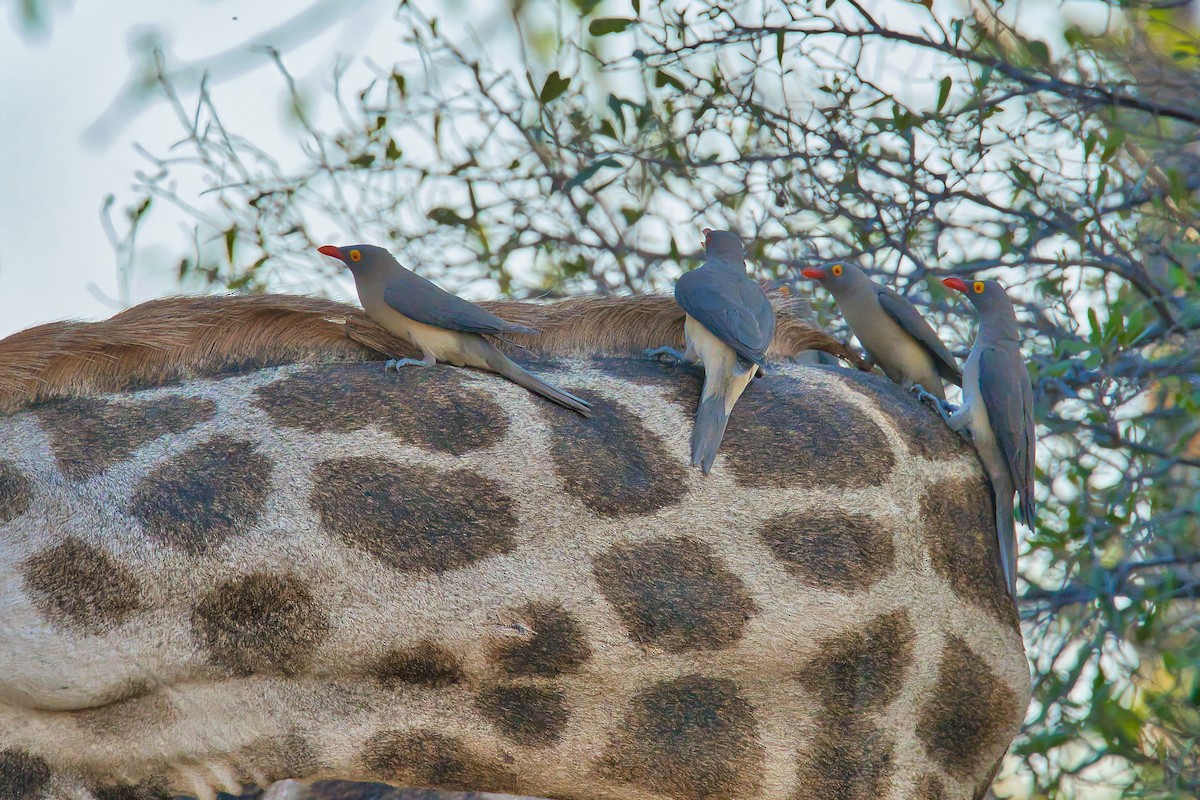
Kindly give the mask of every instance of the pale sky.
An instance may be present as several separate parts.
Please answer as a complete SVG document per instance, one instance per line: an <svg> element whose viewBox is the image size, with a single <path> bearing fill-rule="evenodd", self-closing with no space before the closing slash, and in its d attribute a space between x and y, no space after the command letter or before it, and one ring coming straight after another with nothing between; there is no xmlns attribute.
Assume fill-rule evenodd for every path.
<svg viewBox="0 0 1200 800"><path fill-rule="evenodd" d="M200 0L153 4L131 0L107 0L103 3L76 3L54 15L50 36L42 41L22 40L8 19L0 20L0 109L4 109L0 137L0 337L40 322L69 318L104 318L118 310L116 260L99 219L105 194L115 193L117 217L131 200L134 171L150 166L132 147L136 142L161 155L181 135L179 126L167 108L157 105L133 118L107 146L85 144L83 134L98 119L125 84L132 62L128 41L148 25L160 30L178 59L199 59L229 49L276 25L298 9L294 0ZM214 94L241 131L259 141L278 135L283 112L278 75L262 55L263 67L216 88ZM372 30L371 21L391 13L391 0L367 0L359 10L309 42L288 52L288 64L302 80L327 81L337 52L354 52L362 30ZM146 250L179 256L186 239L178 221L162 214L142 241ZM131 297L134 302L178 291L169 273L140 270Z"/></svg>
<svg viewBox="0 0 1200 800"><path fill-rule="evenodd" d="M105 236L99 213L106 194L116 194L115 217L133 200L134 171L150 166L134 149L135 142L160 155L181 136L181 129L166 105L158 104L129 119L110 142L102 146L84 142L84 132L99 119L127 80L133 62L129 43L149 26L161 32L174 58L191 62L240 46L304 8L291 0L186 0L152 4L134 0L107 0L103 3L74 2L54 15L49 36L42 41L24 41L7 18L0 21L0 171L0 337L38 323L67 318L98 319L119 311L116 257ZM327 90L337 54L358 54L387 65L397 51L395 27L378 24L392 14L394 0L346 0L347 11L305 44L288 48L284 59L302 86L318 94ZM225 119L234 121L237 131L263 147L279 141L281 153L294 146L281 125L284 114L280 78L264 54L261 67L215 87L213 93ZM168 267L184 254L189 240L185 218L156 210L150 226L139 235L139 255L144 267L136 272L129 300L136 302L180 291ZM473 15L452 12L464 3L430 0L421 4L462 23L491 27L476 0L467 0ZM883 1L877 4L886 14L911 14L912 5ZM1036 3L1043 16L1049 11L1062 26L1052 4Z"/></svg>

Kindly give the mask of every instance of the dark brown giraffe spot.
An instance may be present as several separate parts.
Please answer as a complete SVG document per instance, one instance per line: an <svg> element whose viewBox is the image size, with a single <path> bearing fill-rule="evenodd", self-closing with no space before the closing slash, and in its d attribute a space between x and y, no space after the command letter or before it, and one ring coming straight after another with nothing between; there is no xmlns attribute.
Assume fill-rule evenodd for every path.
<svg viewBox="0 0 1200 800"><path fill-rule="evenodd" d="M976 784L973 796L974 800L985 800L989 795L989 791L995 778L1003 764L1004 759L1002 754L987 774L983 780ZM995 795L991 795L993 799Z"/></svg>
<svg viewBox="0 0 1200 800"><path fill-rule="evenodd" d="M775 374L753 381L739 400L730 418L721 449L739 485L766 488L811 487L816 486L840 488L884 485L889 478L895 459L880 426L836 393L793 375Z"/></svg>
<svg viewBox="0 0 1200 800"><path fill-rule="evenodd" d="M427 730L408 731L392 730L375 733L365 742L362 759L372 778L400 785L417 786L463 791L481 791L504 792L515 788L518 783L516 775L500 762L473 753L458 739Z"/></svg>
<svg viewBox="0 0 1200 800"><path fill-rule="evenodd" d="M501 671L509 675L553 678L565 673L574 673L591 658L592 652L582 626L575 617L558 604L535 602L515 610L512 614L531 634L525 637L506 637L496 642L490 649L490 659Z"/></svg>
<svg viewBox="0 0 1200 800"><path fill-rule="evenodd" d="M303 583L292 575L257 573L224 582L202 599L192 613L193 633L204 645L212 662L239 675L261 673L291 675L303 674L313 651L327 637L330 625L327 617Z"/></svg>
<svg viewBox="0 0 1200 800"><path fill-rule="evenodd" d="M949 635L944 646L938 676L918 714L917 733L925 748L926 754L953 776L963 780L978 778L980 773L995 764L1004 753L1023 720L1025 706L1015 692L996 675L982 658L971 651L964 640Z"/></svg>
<svg viewBox="0 0 1200 800"><path fill-rule="evenodd" d="M304 778L321 770L324 766L313 745L299 732L294 731L275 737L266 737L255 741L240 750L237 762L252 767L268 781L274 781L292 778ZM246 775L248 784L250 776Z"/></svg>
<svg viewBox="0 0 1200 800"><path fill-rule="evenodd" d="M80 726L90 734L126 739L144 736L150 731L163 728L180 716L164 693L149 691L144 685L120 699L97 707L66 713Z"/></svg>
<svg viewBox="0 0 1200 800"><path fill-rule="evenodd" d="M475 701L483 716L500 730L504 736L519 744L537 747L550 745L560 740L562 731L570 717L570 709L562 690L535 686L513 685L503 685L481 690L476 696Z"/></svg>
<svg viewBox="0 0 1200 800"><path fill-rule="evenodd" d="M87 479L126 459L138 448L167 434L179 434L199 425L215 416L216 404L207 398L169 396L124 405L95 398L47 401L36 409L38 420L49 437L51 447L62 474L73 481Z"/></svg>
<svg viewBox="0 0 1200 800"><path fill-rule="evenodd" d="M140 520L147 534L156 541L199 555L220 544L229 536L254 524L262 511L269 487L273 464L256 450L254 444L220 434L189 449L153 469L138 485L130 505L129 512Z"/></svg>
<svg viewBox="0 0 1200 800"><path fill-rule="evenodd" d="M144 607L141 587L130 571L102 550L77 538L71 537L54 546L39 552L26 561L22 567L24 584L34 603L46 618L58 624L90 633L97 633L126 621L128 617Z"/></svg>
<svg viewBox="0 0 1200 800"><path fill-rule="evenodd" d="M426 467L408 466L377 458L358 457L321 462L313 472L314 487L310 500L324 527L342 538L349 546L363 550L394 569L425 573L438 573L461 568L490 556L510 552L514 546L514 534L517 524L513 502L499 483L473 471L464 469L441 472Z"/></svg>
<svg viewBox="0 0 1200 800"><path fill-rule="evenodd" d="M806 800L810 798L837 798L841 800L875 800L888 794L894 774L894 744L888 735L865 717L852 715L846 717L832 716L822 721L811 741L802 748L797 760L797 790L793 796L794 800Z"/></svg>
<svg viewBox="0 0 1200 800"><path fill-rule="evenodd" d="M390 650L376 663L372 673L389 690L405 684L434 688L441 688L462 682L465 677L462 665L455 654L427 639L410 647Z"/></svg>
<svg viewBox="0 0 1200 800"><path fill-rule="evenodd" d="M508 434L508 415L470 376L455 368L444 366L431 368L411 367L387 373L379 362L365 364L319 366L257 389L255 403L279 425L317 433L345 433L374 426L393 435L403 442L431 451L459 455L498 444Z"/></svg>
<svg viewBox="0 0 1200 800"><path fill-rule="evenodd" d="M811 587L848 593L868 589L890 572L894 562L893 533L888 525L871 517L851 514L829 508L798 512L787 512L767 520L758 531L758 535L794 577Z"/></svg>
<svg viewBox="0 0 1200 800"><path fill-rule="evenodd" d="M862 627L822 641L816 649L818 654L804 664L798 672L799 682L821 702L827 715L842 717L880 710L894 700L901 688L912 662L915 632L907 611L899 610L875 618Z"/></svg>
<svg viewBox="0 0 1200 800"><path fill-rule="evenodd" d="M615 731L598 768L605 777L683 800L757 796L765 752L758 739L754 709L731 679L689 675L660 682L635 694L621 729Z"/></svg>
<svg viewBox="0 0 1200 800"><path fill-rule="evenodd" d="M33 496L33 489L31 481L11 462L0 460L0 525L7 523L25 513L31 505Z"/></svg>
<svg viewBox="0 0 1200 800"><path fill-rule="evenodd" d="M905 390L882 375L822 367L826 372L831 373L855 390L869 397L892 422L895 429L912 455L933 459L947 459L969 454L972 447L951 430L931 407L917 400L914 394Z"/></svg>
<svg viewBox="0 0 1200 800"><path fill-rule="evenodd" d="M590 366L612 377L637 385L660 389L668 400L681 406L689 413L694 413L698 404L704 377L703 367L696 364L676 364L668 361L634 356L622 358L608 357L593 358Z"/></svg>
<svg viewBox="0 0 1200 800"><path fill-rule="evenodd" d="M914 796L915 800L946 800L946 793L944 785L940 777L933 774L925 774L918 779L915 790Z"/></svg>
<svg viewBox="0 0 1200 800"><path fill-rule="evenodd" d="M999 550L990 485L982 475L969 478L942 481L929 489L922 498L920 520L933 568L948 583L955 594L987 612L1014 630L1019 632L1019 619L1014 602L1008 592L999 560Z"/></svg>
<svg viewBox="0 0 1200 800"><path fill-rule="evenodd" d="M606 516L638 515L651 513L680 502L686 493L684 463L669 452L660 437L645 426L635 413L616 401L601 397L591 397L592 416L587 419L552 408L545 409L542 413L553 429L551 452L558 476L566 492L597 513Z"/></svg>
<svg viewBox="0 0 1200 800"><path fill-rule="evenodd" d="M126 784L120 784L96 787L91 790L96 796L96 800L171 800L175 795L160 784L151 782L152 783Z"/></svg>
<svg viewBox="0 0 1200 800"><path fill-rule="evenodd" d="M10 748L0 752L0 797L9 800L40 800L43 790L49 782L51 777L49 765L44 758L32 754L25 750Z"/></svg>
<svg viewBox="0 0 1200 800"><path fill-rule="evenodd" d="M759 611L739 578L723 566L713 555L709 546L688 536L639 544L618 544L595 559L593 570L600 591L612 606L634 641L645 646L652 645L673 653L724 648L741 639L749 619Z"/></svg>

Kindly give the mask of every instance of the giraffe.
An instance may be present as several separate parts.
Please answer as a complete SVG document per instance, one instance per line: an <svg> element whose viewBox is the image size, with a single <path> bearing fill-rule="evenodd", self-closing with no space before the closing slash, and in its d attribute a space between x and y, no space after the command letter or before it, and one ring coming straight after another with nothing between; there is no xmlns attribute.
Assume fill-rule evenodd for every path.
<svg viewBox="0 0 1200 800"><path fill-rule="evenodd" d="M47 325L0 341L0 798L16 800L151 800L272 786L276 796L303 797L309 782L331 779L570 800L664 800L982 797L1022 721L1031 691L1018 618L999 571L988 487L974 451L895 384L859 370L787 363L800 349L841 347L797 321L786 301L777 301L776 365L742 397L711 475L687 468L688 436L701 370L629 356L645 346L682 340L682 321L663 299L489 305L495 313L547 331L531 368L594 405L586 420L486 373L441 368L384 373L381 358L406 352L350 306L298 297L159 300L100 323Z"/></svg>

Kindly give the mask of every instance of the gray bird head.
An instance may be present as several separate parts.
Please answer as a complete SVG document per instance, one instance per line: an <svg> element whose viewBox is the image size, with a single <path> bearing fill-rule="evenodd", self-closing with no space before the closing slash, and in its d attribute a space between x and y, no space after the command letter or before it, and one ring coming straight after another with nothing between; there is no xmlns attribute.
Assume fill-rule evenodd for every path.
<svg viewBox="0 0 1200 800"><path fill-rule="evenodd" d="M328 245L318 248L318 252L340 260L347 266L356 278L367 276L381 270L392 271L399 265L393 256L384 248L372 245L362 244L357 244L343 247Z"/></svg>
<svg viewBox="0 0 1200 800"><path fill-rule="evenodd" d="M993 280L967 282L959 278L950 278L942 280L943 285L963 293L975 307L979 315L981 326L989 326L993 335L1017 339L1019 331L1013 305L1003 286Z"/></svg>
<svg viewBox="0 0 1200 800"><path fill-rule="evenodd" d="M704 228L702 231L707 258L720 260L738 264L744 264L745 258L744 246L740 238L735 234L729 231Z"/></svg>
<svg viewBox="0 0 1200 800"><path fill-rule="evenodd" d="M819 267L809 267L801 270L801 274L805 277L819 282L836 297L842 297L857 289L871 286L873 282L862 269L852 263L844 262L832 262Z"/></svg>

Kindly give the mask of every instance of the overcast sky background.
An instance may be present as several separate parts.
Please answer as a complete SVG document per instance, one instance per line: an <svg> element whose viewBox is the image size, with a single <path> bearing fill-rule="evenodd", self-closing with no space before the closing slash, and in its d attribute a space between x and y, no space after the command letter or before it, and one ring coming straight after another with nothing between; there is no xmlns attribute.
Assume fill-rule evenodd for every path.
<svg viewBox="0 0 1200 800"><path fill-rule="evenodd" d="M46 37L23 39L10 19L0 21L0 209L0 337L41 322L68 318L101 319L120 309L116 259L100 221L104 196L116 194L115 217L132 201L134 172L150 166L134 145L162 155L182 134L170 108L158 103L127 119L110 140L100 145L84 136L118 97L135 62L131 43L151 27L161 34L174 61L196 61L241 46L297 13L295 0L185 0L154 4L133 0L107 0L103 3L76 2L56 11ZM317 95L327 90L338 54L370 56L376 63L390 64L396 51L396 28L381 24L393 12L394 0L345 0L342 12L308 41L286 49L285 61L303 89ZM281 153L296 144L286 125L280 78L265 54L245 57L261 66L215 86L213 93L224 118L259 145L279 141ZM139 236L139 264L129 298L133 303L179 291L170 268L186 253L183 217L157 211ZM440 2L421 3L441 16L496 32L488 17L503 19L504 0L486 0L482 14L479 0ZM1019 16L1043 36L1063 26L1060 9L1095 10L1097 3L1059 4L1032 0ZM903 3L884 1L870 5L907 14ZM454 13L470 5L471 14ZM349 298L349 282L341 290Z"/></svg>
<svg viewBox="0 0 1200 800"><path fill-rule="evenodd" d="M107 144L86 142L84 135L120 93L134 64L130 42L150 26L160 31L178 61L201 59L233 48L274 27L298 10L294 0L193 0L154 4L133 0L107 0L103 3L77 3L54 14L48 37L24 40L9 19L0 19L0 175L0 337L40 322L69 318L101 319L119 310L116 257L104 233L100 213L105 194L116 194L115 217L131 202L134 172L150 166L133 146L135 142L160 155L182 135L172 112L160 103L129 119ZM328 83L338 53L356 53L383 45L363 37L392 12L392 0L366 0L324 32L288 52L286 62L303 84L315 88ZM264 54L261 67L215 87L213 93L225 114L247 135L259 142L286 137L280 78ZM178 262L182 242L181 218L155 212L154 226L138 238L142 259L165 269L137 269L131 295L134 302L179 291L166 265Z"/></svg>

